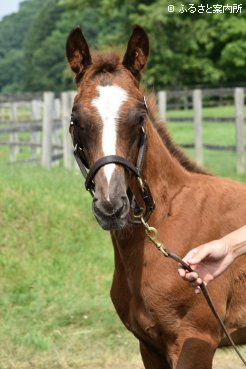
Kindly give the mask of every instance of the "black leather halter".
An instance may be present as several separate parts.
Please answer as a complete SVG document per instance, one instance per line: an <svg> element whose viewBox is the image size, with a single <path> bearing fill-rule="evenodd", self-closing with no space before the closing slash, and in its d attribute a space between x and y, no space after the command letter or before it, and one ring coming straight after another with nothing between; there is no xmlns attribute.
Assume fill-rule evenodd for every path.
<svg viewBox="0 0 246 369"><path fill-rule="evenodd" d="M78 133L79 127L74 121L71 114L70 131L71 132L74 146L74 155L79 168L85 180L85 189L90 192L93 198L95 191L95 184L94 179L96 174L100 168L106 165L114 163L122 166L133 174L136 178L138 182L141 196L145 205L145 213L144 218L146 222L155 208L155 204L147 182L141 178L141 173L147 147L147 137L143 126L141 126L138 155L136 166L123 157L116 155L105 156L96 161L90 169L82 146L80 142ZM131 204L131 208L134 214L139 213L141 209L137 202L133 193L129 187L127 191L129 200ZM136 219L130 221L133 223L141 224L140 220ZM144 105L148 114L147 102L144 96Z"/></svg>

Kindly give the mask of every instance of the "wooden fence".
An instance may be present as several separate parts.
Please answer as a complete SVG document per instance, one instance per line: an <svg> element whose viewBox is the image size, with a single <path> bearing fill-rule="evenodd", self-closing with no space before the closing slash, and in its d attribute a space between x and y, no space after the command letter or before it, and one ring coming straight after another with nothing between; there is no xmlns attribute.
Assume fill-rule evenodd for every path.
<svg viewBox="0 0 246 369"><path fill-rule="evenodd" d="M75 92L69 91L57 95L53 92L25 94L0 95L0 147L9 147L9 162L18 162L39 163L46 167L50 167L54 163L62 159L65 167L69 169L74 168L74 160L72 154L72 145L70 136L68 132L69 122ZM193 120L194 126L194 143L183 145L185 147L194 147L196 160L199 164L203 164L204 148L215 150L232 150L236 152L236 166L238 172L245 172L244 121L244 88L238 88L234 89L220 89L176 91L160 91L157 95L159 114L161 120L176 123L181 123ZM228 123L234 123L236 128L236 141L234 146L216 145L207 145L203 143L202 134L202 125L213 122ZM230 117L216 117L202 116L203 106L232 104L233 101L235 106L235 115ZM184 110L193 108L193 118L167 117L168 111L175 108ZM28 156L21 153L25 148L29 148Z"/></svg>
<svg viewBox="0 0 246 369"><path fill-rule="evenodd" d="M236 167L238 173L244 173L246 169L245 164L244 124L245 122L244 113L244 107L245 93L244 88L226 88L224 89L209 89L199 90L201 89L182 91L162 91L158 92L158 105L160 118L164 121L175 123L183 123L188 122L193 118L187 118L173 117L167 118L168 109L175 108L186 110L186 109L193 108L194 139L194 143L181 145L186 148L195 148L195 158L198 164L202 165L204 161L204 149L215 150L232 151L236 151ZM236 132L235 145L231 146L227 146L220 144L214 145L204 144L202 130L203 125L208 123L212 123L235 124ZM224 106L229 104L234 105L234 116L223 116L219 117L207 116L202 115L203 106L209 107L213 106Z"/></svg>
<svg viewBox="0 0 246 369"><path fill-rule="evenodd" d="M65 92L58 96L53 92L45 92L44 94L0 95L0 146L9 146L9 163L34 163L41 164L46 167L51 167L52 164L62 159L66 168L72 168L73 164L72 149L71 139L68 130L73 102L75 91ZM25 147L30 149L23 159L20 150Z"/></svg>

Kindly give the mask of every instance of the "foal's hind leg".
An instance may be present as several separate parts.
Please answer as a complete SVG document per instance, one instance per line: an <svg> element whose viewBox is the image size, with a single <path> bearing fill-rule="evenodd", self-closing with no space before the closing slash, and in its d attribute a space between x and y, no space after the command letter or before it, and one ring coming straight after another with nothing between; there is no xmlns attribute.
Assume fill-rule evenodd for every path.
<svg viewBox="0 0 246 369"><path fill-rule="evenodd" d="M202 339L190 337L185 339L181 345L176 346L173 350L173 354L169 355L172 357L173 365L173 369L212 369L212 362L215 351L215 347L210 343Z"/></svg>
<svg viewBox="0 0 246 369"><path fill-rule="evenodd" d="M142 358L145 368L146 369L171 369L171 368L168 364L165 358L152 349L148 346L143 344L144 343L140 343L140 349Z"/></svg>

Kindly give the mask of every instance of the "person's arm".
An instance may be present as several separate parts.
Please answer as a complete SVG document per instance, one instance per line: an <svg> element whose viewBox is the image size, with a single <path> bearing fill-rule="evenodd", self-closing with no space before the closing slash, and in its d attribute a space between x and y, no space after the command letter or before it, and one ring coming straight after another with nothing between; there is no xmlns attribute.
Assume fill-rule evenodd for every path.
<svg viewBox="0 0 246 369"><path fill-rule="evenodd" d="M180 266L178 270L181 277L185 280L189 282L190 286L196 287L195 292L199 294L200 290L199 285L203 282L206 284L221 274L232 264L235 259L245 253L246 253L246 226L244 226L239 229L218 240L215 240L200 246L189 251L183 259L183 261L190 265L194 272L188 272Z"/></svg>

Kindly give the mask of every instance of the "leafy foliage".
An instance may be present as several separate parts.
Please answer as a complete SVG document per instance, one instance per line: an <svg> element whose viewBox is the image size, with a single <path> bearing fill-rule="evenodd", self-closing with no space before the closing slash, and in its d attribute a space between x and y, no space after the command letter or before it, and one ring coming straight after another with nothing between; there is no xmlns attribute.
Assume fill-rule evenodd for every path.
<svg viewBox="0 0 246 369"><path fill-rule="evenodd" d="M149 87L153 85L156 89L170 87L175 88L183 86L206 85L241 85L246 79L246 11L242 8L242 13L198 13L198 8L201 4L200 0L192 0L197 11L193 13L189 11L180 13L181 5L180 0L171 0L176 10L172 13L167 11L170 0L96 0L92 3L88 0L45 0L41 2L37 0L26 0L21 4L19 12L4 18L0 23L0 91L29 90L54 90L59 91L73 87L72 75L66 66L65 50L65 41L68 34L75 25L80 24L91 47L101 49L114 46L121 48L125 47L133 25L137 23L143 26L150 36L151 44L151 54L143 82ZM220 0L220 5L227 5L228 0ZM191 3L185 2L184 8L189 9ZM219 3L210 0L210 5Z"/></svg>
<svg viewBox="0 0 246 369"><path fill-rule="evenodd" d="M18 90L20 91L24 89L23 79L22 78L25 70L24 49L24 43L29 31L29 26L32 22L32 21L40 7L40 2L33 0L32 3L36 2L35 6L31 6L31 2L27 1L21 4L19 12L6 17L0 22L0 91L13 91Z"/></svg>

